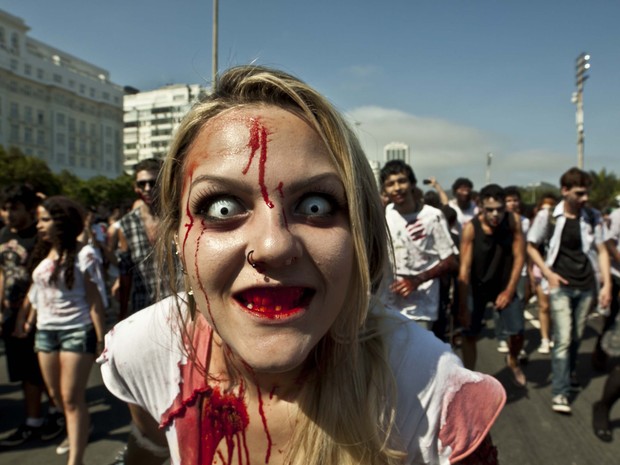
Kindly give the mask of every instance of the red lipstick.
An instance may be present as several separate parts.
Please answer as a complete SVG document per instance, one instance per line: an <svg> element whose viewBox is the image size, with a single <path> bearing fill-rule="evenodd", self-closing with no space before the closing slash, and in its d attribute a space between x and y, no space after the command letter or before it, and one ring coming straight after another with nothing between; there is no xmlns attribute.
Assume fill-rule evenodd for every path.
<svg viewBox="0 0 620 465"><path fill-rule="evenodd" d="M268 287L252 288L235 295L236 300L240 303L243 309L253 314L262 318L273 319L284 319L292 316L300 312L308 306L314 294L314 290L308 288L295 286L287 287Z"/></svg>

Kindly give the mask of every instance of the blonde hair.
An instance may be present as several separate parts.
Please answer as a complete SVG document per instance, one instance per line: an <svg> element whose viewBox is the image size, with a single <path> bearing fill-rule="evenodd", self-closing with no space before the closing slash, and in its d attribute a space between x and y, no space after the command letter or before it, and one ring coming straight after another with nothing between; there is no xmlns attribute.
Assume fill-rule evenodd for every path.
<svg viewBox="0 0 620 465"><path fill-rule="evenodd" d="M290 442L287 464L402 464L404 454L397 450L393 430L396 395L394 378L387 362L387 355L380 316L370 313L386 265L388 236L379 196L373 174L357 138L343 118L324 97L300 80L283 72L257 66L242 66L230 69L219 77L213 93L194 106L181 123L169 150L160 177L162 233L158 249L159 263L174 269L174 259L170 246L179 227L184 169L187 153L198 133L206 122L227 109L244 105L271 105L294 112L310 124L324 141L347 193L348 212L355 253L352 276L347 299L333 326L314 349L315 376L310 376L299 398L299 418ZM194 299L189 298L189 318L193 319L196 311ZM179 287L174 276L170 275L170 286L174 292ZM180 326L186 328L187 320Z"/></svg>

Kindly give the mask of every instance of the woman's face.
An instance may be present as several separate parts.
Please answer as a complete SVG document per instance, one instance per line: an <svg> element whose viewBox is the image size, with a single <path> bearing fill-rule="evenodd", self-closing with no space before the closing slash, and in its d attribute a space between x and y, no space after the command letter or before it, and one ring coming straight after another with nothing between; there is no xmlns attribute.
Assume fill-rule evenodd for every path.
<svg viewBox="0 0 620 465"><path fill-rule="evenodd" d="M234 353L257 372L282 373L295 369L303 363L311 350L327 332L343 307L349 286L354 254L344 187L321 139L305 121L292 113L273 106L250 106L227 111L210 120L200 131L187 155L178 240L186 270L198 308L211 323L216 333Z"/></svg>
<svg viewBox="0 0 620 465"><path fill-rule="evenodd" d="M49 242L51 242L52 234L52 230L54 222L48 211L42 206L38 206L37 209L37 231L42 240Z"/></svg>

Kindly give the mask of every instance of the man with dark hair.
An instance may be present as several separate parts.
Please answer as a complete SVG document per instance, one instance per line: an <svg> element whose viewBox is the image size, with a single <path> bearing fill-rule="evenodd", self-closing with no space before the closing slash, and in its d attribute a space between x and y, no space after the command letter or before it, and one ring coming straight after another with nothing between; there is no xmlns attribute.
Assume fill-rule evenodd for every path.
<svg viewBox="0 0 620 465"><path fill-rule="evenodd" d="M524 261L524 240L519 217L516 213L506 212L504 191L499 185L491 184L481 190L480 195L482 212L465 226L461 239L461 261L459 275L459 316L464 328L462 346L464 366L474 370L477 356L476 343L482 328L482 321L487 307L493 307L497 336L508 341L507 363L518 386L525 387L526 379L519 365L519 354L523 346L523 334L524 328L523 307L516 294L517 286ZM468 306L468 297L470 290L473 303L471 315Z"/></svg>
<svg viewBox="0 0 620 465"><path fill-rule="evenodd" d="M135 172L134 190L142 201L139 206L122 217L119 223L118 237L119 273L119 299L120 307L119 320L123 319L129 315L129 302L131 296L131 312L135 312L156 302L157 287L160 279L155 272L152 258L157 234L157 229L160 221L156 210L157 180L162 164L162 160L151 158L140 161L134 168Z"/></svg>
<svg viewBox="0 0 620 465"><path fill-rule="evenodd" d="M0 290L2 321L1 332L4 339L9 380L13 382L21 382L24 398L26 420L15 432L0 441L0 446L17 446L31 439L36 438L47 440L55 438L63 432L65 426L64 417L52 403L47 421L42 414L41 401L45 388L34 346L34 328L28 327L20 316L20 309L24 303L31 281L28 265L29 258L37 239L35 213L40 200L33 189L26 185L15 185L7 188L3 194L1 201L2 207L6 212L6 226L0 230Z"/></svg>
<svg viewBox="0 0 620 465"><path fill-rule="evenodd" d="M521 199L521 194L517 186L512 185L504 187L505 201L506 211L515 213L519 215L521 222L521 227L524 238L526 237L530 224L530 220L523 215ZM524 264L521 273L517 287L517 296L521 301L524 308L527 300L530 294L529 290L527 270L527 264ZM497 350L502 353L508 353L508 346L507 341L500 339ZM527 353L523 349L519 356L521 361L527 360Z"/></svg>
<svg viewBox="0 0 620 465"><path fill-rule="evenodd" d="M410 166L399 160L394 160L387 163L381 171L380 176L383 190L391 202L386 208L385 214L394 249L394 260L395 278L384 297L385 306L393 308L430 330L438 317L439 305L440 277L456 269L457 264L455 256L457 251L450 237L444 217L440 210L423 203L416 186L416 178Z"/></svg>
<svg viewBox="0 0 620 465"><path fill-rule="evenodd" d="M562 200L551 213L545 209L540 210L534 220L527 237L527 250L531 259L541 270L544 278L543 285L549 288L554 341L552 352L552 410L562 413L571 413L568 397L572 387L578 387L575 371L579 345L586 323L586 318L593 301L598 273L602 281L598 298L600 306L604 308L610 304L611 284L609 255L604 242L602 221L600 213L586 206L591 179L587 173L577 168L571 168L562 175L560 180ZM546 260L540 255L539 246L548 238Z"/></svg>
<svg viewBox="0 0 620 465"><path fill-rule="evenodd" d="M473 199L473 184L471 180L467 178L460 177L455 180L452 186L452 191L454 198L449 201L448 205L452 207L457 213L457 218L458 230L456 231L460 236L464 228L478 213L479 211L478 207Z"/></svg>

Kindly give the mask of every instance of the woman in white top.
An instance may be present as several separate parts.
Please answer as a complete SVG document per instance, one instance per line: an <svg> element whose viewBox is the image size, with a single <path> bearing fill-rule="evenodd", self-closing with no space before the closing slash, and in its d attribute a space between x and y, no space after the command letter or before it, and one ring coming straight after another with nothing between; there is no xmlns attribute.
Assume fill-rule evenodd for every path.
<svg viewBox="0 0 620 465"><path fill-rule="evenodd" d="M396 312L385 311L376 297L387 262L388 235L373 174L352 130L329 102L312 88L286 73L254 66L236 67L219 76L212 93L192 109L178 129L160 176L162 222L158 265L174 268L176 249L185 274L183 284L175 282L175 273L160 273L178 293L126 319L106 336L106 349L101 357L103 381L114 394L130 404L134 422L125 464L159 464L170 454L172 464L366 465L427 464L496 464L496 455L487 434L506 398L500 384L491 377L465 370L448 347Z"/></svg>
<svg viewBox="0 0 620 465"><path fill-rule="evenodd" d="M33 253L33 281L28 297L33 308L26 326L31 326L36 321L35 349L38 353L41 369L49 394L58 406L63 406L66 419L69 452L68 465L81 465L87 441L90 420L85 398L87 380L96 355L101 352L104 330L104 304L106 297L100 261L92 245L80 245L77 239L84 226L82 210L79 204L65 197L56 196L46 199L37 210L37 227L40 239Z"/></svg>

